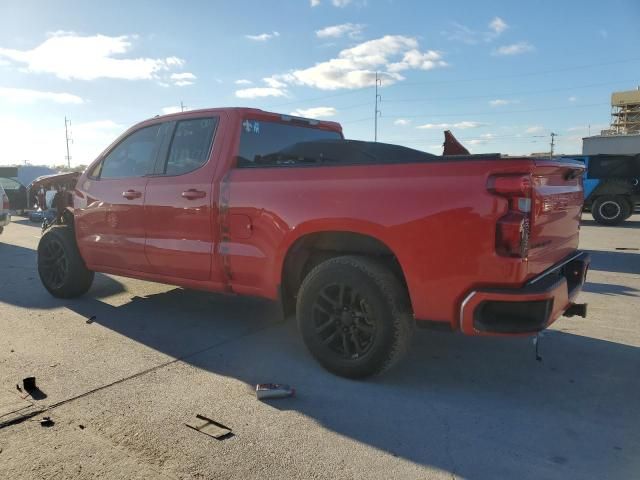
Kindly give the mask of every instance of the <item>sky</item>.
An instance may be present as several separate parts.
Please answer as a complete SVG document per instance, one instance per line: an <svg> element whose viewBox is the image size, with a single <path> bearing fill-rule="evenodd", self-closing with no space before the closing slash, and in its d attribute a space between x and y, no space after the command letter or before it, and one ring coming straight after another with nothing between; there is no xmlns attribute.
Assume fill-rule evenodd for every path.
<svg viewBox="0 0 640 480"><path fill-rule="evenodd" d="M581 152L581 137L608 127L611 91L636 89L640 82L640 4L637 0L516 2L510 1L295 0L193 1L96 2L0 0L0 164L22 163L54 165L65 164L65 116L71 120L71 165L88 164L125 129L147 118L179 110L181 103L188 109L230 106L244 106L341 122L346 138L374 140L375 72L381 81L377 140L440 154L444 130L449 129L474 153L525 154L548 151L551 131L556 133L556 152L569 154Z"/></svg>

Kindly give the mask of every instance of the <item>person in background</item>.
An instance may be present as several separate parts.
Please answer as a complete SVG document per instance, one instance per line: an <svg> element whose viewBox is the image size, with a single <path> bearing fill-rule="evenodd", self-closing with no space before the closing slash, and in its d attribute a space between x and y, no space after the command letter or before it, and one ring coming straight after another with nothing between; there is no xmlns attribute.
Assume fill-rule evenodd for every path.
<svg viewBox="0 0 640 480"><path fill-rule="evenodd" d="M45 196L45 192L44 187L41 186L37 194L37 202L38 208L43 211L46 210Z"/></svg>

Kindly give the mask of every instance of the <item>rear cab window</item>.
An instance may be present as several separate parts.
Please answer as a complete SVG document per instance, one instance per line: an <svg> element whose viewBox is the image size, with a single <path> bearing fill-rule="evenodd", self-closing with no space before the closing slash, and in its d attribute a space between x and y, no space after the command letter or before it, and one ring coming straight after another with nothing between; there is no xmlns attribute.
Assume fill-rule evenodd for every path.
<svg viewBox="0 0 640 480"><path fill-rule="evenodd" d="M284 150L298 143L328 140L340 140L344 138L340 132L322 129L312 126L273 121L269 121L247 118L242 121L241 128L240 142L237 163L237 167L286 166L304 163L305 158L293 157Z"/></svg>

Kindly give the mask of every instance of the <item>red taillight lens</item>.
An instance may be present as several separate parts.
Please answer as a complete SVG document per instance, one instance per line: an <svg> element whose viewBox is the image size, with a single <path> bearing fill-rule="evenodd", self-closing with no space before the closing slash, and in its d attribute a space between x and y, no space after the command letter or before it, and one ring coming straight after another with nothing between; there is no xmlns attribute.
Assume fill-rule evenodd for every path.
<svg viewBox="0 0 640 480"><path fill-rule="evenodd" d="M487 190L508 200L508 212L496 222L496 250L499 255L511 257L526 258L528 254L530 229L531 201L532 183L529 175L505 175L490 177L487 184Z"/></svg>
<svg viewBox="0 0 640 480"><path fill-rule="evenodd" d="M528 216L520 212L510 212L498 220L496 231L496 250L500 255L512 257L526 258L528 254L529 234L530 225Z"/></svg>
<svg viewBox="0 0 640 480"><path fill-rule="evenodd" d="M2 201L4 210L9 210L10 208L10 204L8 196L5 194L3 194Z"/></svg>

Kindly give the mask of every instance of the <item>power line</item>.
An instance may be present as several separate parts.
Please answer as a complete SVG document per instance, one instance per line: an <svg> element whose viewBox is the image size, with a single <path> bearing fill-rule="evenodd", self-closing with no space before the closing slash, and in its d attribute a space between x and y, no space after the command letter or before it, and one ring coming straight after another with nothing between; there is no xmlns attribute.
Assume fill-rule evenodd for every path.
<svg viewBox="0 0 640 480"><path fill-rule="evenodd" d="M469 78L453 80L431 81L409 82L400 82L393 84L387 85L386 88L393 88L401 86L422 85L428 84L430 85L474 82L486 80L493 80L505 78L518 78L522 77L544 75L552 73L559 73L568 71L599 67L640 61L640 57L628 59L579 65L555 69L542 70L512 74L484 77ZM283 106L299 104L332 98L363 93L366 90L362 88L320 96L304 98L290 101L265 105L264 108L273 108Z"/></svg>
<svg viewBox="0 0 640 480"><path fill-rule="evenodd" d="M542 111L564 110L572 108L582 108L597 107L610 104L606 103L595 103L593 104L588 104L565 106L536 108L532 109L511 110L507 112L501 111L489 111L471 112L441 113L435 113L426 115L422 114L416 115L386 115L386 118L430 118L464 116L498 115L504 116L505 114L526 113Z"/></svg>
<svg viewBox="0 0 640 480"><path fill-rule="evenodd" d="M385 118L389 119L398 118L431 118L436 119L440 117L470 116L489 115L498 115L503 116L518 113L527 113L543 111L550 111L583 108L597 107L610 104L606 103L596 103L594 104L570 105L554 107L549 107L504 111L495 111L467 112L445 113L440 113L413 115L385 115ZM339 122L343 125L362 122L370 120L370 117L359 118L359 119L343 121Z"/></svg>
<svg viewBox="0 0 640 480"><path fill-rule="evenodd" d="M410 82L398 83L390 85L389 87L393 87L403 85L444 84L453 83L462 83L501 79L506 78L518 78L522 77L544 75L552 73L558 73L568 71L599 67L632 62L640 61L640 57L635 58L598 63L580 65L554 69L536 71L502 75L485 77L468 78L455 80L432 81Z"/></svg>
<svg viewBox="0 0 640 480"><path fill-rule="evenodd" d="M435 97L422 97L403 99L395 99L387 100L386 103L418 102L427 101L438 101L461 100L501 97L517 96L521 96L533 94L541 94L562 91L567 91L611 85L620 85L635 81L635 79L631 79L627 80L622 80L614 82L608 82L568 87L560 87L548 89L534 90L504 93L506 92L479 95L461 96L453 96L445 97L441 96Z"/></svg>

